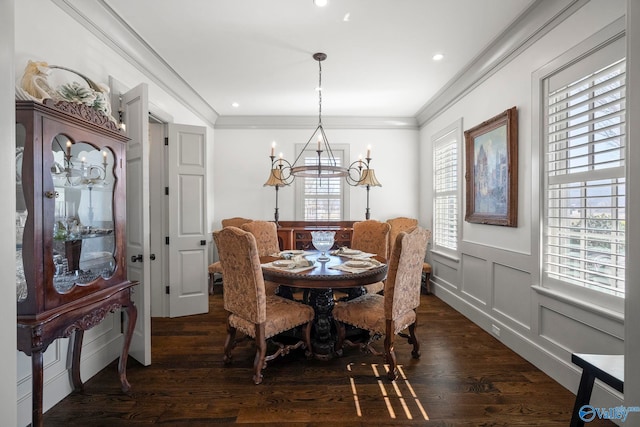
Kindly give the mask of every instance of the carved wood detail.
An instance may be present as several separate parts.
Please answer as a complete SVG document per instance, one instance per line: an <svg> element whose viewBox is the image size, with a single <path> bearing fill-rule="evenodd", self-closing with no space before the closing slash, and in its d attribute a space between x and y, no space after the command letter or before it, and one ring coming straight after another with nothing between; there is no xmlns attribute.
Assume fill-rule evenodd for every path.
<svg viewBox="0 0 640 427"><path fill-rule="evenodd" d="M66 101L55 101L51 99L44 100L45 105L52 107L92 123L113 131L122 132L118 125L107 116L84 104L75 103Z"/></svg>
<svg viewBox="0 0 640 427"><path fill-rule="evenodd" d="M64 337L68 337L76 330L88 330L102 322L109 313L121 308L123 306L119 303L113 303L103 307L99 307L83 317L68 325L61 336Z"/></svg>

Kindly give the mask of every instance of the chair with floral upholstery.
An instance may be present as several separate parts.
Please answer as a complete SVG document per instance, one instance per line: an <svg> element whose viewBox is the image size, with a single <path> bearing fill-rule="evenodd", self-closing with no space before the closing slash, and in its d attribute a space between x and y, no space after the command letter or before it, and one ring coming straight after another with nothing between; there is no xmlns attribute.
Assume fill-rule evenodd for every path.
<svg viewBox="0 0 640 427"><path fill-rule="evenodd" d="M310 334L314 311L310 306L277 296L266 293L255 236L236 227L227 227L213 233L225 275L224 307L229 313L227 323L227 335L224 347L224 363L229 364L232 360L231 352L237 343L236 336L237 330L254 339L257 347L254 362L253 382L260 385L263 378L262 371L268 362L297 348L305 347L308 358L311 350ZM274 341L274 336L297 327L302 327L303 339L287 345ZM267 355L267 339L278 347L273 354Z"/></svg>
<svg viewBox="0 0 640 427"><path fill-rule="evenodd" d="M430 232L420 227L416 227L412 230L398 234L390 260L384 295L374 294L366 294L352 300L337 302L332 313L338 332L336 351L342 353L344 344L356 345L377 355L381 354L372 347L372 342L384 335L384 357L389 366L387 375L390 380L396 380L398 373L394 345L395 335L400 334L406 337L413 346L412 355L416 359L420 357L420 346L415 333L417 316L416 309L420 304L420 277ZM358 344L345 339L345 323L369 331L369 340ZM408 337L400 332L406 328L410 329Z"/></svg>
<svg viewBox="0 0 640 427"><path fill-rule="evenodd" d="M391 227L388 223L382 222L375 220L367 220L354 223L352 236L351 247L360 251L376 254L376 258L380 261L386 263L388 258L389 250L388 238ZM384 282L377 282L372 284L364 286L368 293L380 293L384 288Z"/></svg>
<svg viewBox="0 0 640 427"><path fill-rule="evenodd" d="M389 234L389 253L392 253L392 246L395 241L396 236L402 231L405 231L418 225L418 220L413 218L401 217L390 219L386 221L391 225L391 230ZM430 286L430 277L432 269L430 263L424 262L423 264L421 280L423 289L425 293L429 294L431 293Z"/></svg>
<svg viewBox="0 0 640 427"><path fill-rule="evenodd" d="M208 266L209 284L209 294L214 294L214 287L216 279L215 276L216 274L223 275L221 264L218 260ZM234 226L240 228L242 224L253 221L250 219L239 217L234 217L232 218L226 218L221 221L223 228L229 226ZM222 284L222 276L220 279L220 284Z"/></svg>
<svg viewBox="0 0 640 427"><path fill-rule="evenodd" d="M258 253L259 257L274 255L280 252L279 243L277 233L277 227L274 222L266 221L256 220L243 224L241 228L253 234L256 240ZM278 290L279 285L277 283L266 281L265 286L267 290L267 294L275 294Z"/></svg>

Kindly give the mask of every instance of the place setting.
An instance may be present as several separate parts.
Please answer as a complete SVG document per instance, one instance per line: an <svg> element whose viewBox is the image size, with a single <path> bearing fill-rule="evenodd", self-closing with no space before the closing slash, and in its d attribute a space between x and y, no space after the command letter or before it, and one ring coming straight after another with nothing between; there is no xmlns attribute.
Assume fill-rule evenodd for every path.
<svg viewBox="0 0 640 427"><path fill-rule="evenodd" d="M344 258L348 258L356 260L368 260L377 255L373 253L364 252L360 250L355 249L351 249L347 247L341 247L331 252L331 255L339 256Z"/></svg>
<svg viewBox="0 0 640 427"><path fill-rule="evenodd" d="M285 270L292 273L296 273L305 271L314 268L315 264L314 261L310 260L305 257L306 251L300 250L289 250L280 252L278 255L281 259L262 264L262 267L268 268L272 268L280 270Z"/></svg>
<svg viewBox="0 0 640 427"><path fill-rule="evenodd" d="M331 266L329 268L343 271L351 273L358 273L381 266L384 264L373 258L363 258L361 259L351 259L341 264Z"/></svg>

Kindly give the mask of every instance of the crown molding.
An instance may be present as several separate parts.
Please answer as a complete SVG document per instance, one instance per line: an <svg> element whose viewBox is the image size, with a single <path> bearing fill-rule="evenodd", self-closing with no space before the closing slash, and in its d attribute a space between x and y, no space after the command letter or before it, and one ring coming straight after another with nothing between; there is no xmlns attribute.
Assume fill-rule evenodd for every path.
<svg viewBox="0 0 640 427"><path fill-rule="evenodd" d="M161 57L130 27L126 24L104 0L91 1L77 0L50 0L65 12L110 47L131 64L196 115L208 124L213 127L218 117L218 113Z"/></svg>
<svg viewBox="0 0 640 427"><path fill-rule="evenodd" d="M522 52L570 16L577 10L589 2L589 0L535 0L530 5L527 10L515 19L507 29L503 32L481 52L462 70L457 74L426 103L416 114L418 125L423 127L515 58Z"/></svg>
<svg viewBox="0 0 640 427"><path fill-rule="evenodd" d="M220 116L215 124L215 129L308 129L318 125L318 120L317 116ZM417 130L418 126L417 121L415 117L377 117L327 116L322 118L323 127L330 129L392 129L396 130L400 129Z"/></svg>

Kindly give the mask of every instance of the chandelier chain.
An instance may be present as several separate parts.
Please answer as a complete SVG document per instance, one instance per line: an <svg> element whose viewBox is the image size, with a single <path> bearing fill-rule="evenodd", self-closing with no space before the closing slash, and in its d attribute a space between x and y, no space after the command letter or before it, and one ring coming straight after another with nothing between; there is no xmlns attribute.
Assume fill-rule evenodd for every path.
<svg viewBox="0 0 640 427"><path fill-rule="evenodd" d="M322 121L322 68L321 63L323 63L319 60L318 62L319 66L319 83L318 87L319 99L319 122L321 125Z"/></svg>

